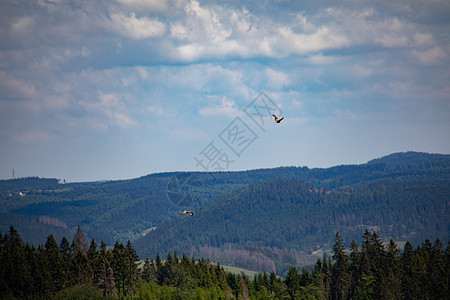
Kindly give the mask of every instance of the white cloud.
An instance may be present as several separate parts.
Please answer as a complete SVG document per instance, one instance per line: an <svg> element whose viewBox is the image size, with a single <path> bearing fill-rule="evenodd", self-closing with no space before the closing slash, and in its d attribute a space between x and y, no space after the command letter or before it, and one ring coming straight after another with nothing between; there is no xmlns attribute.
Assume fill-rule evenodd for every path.
<svg viewBox="0 0 450 300"><path fill-rule="evenodd" d="M117 2L125 6L130 7L134 9L143 9L154 12L158 12L165 11L169 9L169 1L165 0L114 0Z"/></svg>
<svg viewBox="0 0 450 300"><path fill-rule="evenodd" d="M417 28L405 19L401 19L395 16L391 16L373 8L362 8L356 9L348 7L342 8L332 7L325 10L323 17L328 19L328 27L334 28L333 34L338 33L338 36L344 36L347 43L337 44L336 46L344 47L346 46L369 45L379 45L389 48L405 47L421 32L417 32Z"/></svg>
<svg viewBox="0 0 450 300"><path fill-rule="evenodd" d="M190 25L190 32L193 33L193 38L200 38L195 34L205 34L205 36L209 41L213 43L217 43L223 41L228 38L231 34L231 29L227 28L222 24L221 19L218 13L214 9L210 9L206 8L200 6L199 2L195 1L191 1L190 3L185 6L185 11L188 17L188 25Z"/></svg>
<svg viewBox="0 0 450 300"><path fill-rule="evenodd" d="M126 106L123 101L120 100L118 95L111 93L100 93L99 98L100 101L94 102L83 101L81 104L87 111L89 118L96 119L98 120L91 123L98 127L94 129L106 130L111 126L127 127L137 124L132 119L126 112ZM104 119L104 122L100 121Z"/></svg>
<svg viewBox="0 0 450 300"><path fill-rule="evenodd" d="M370 77L372 75L373 71L371 68L366 67L362 65L354 65L353 68L354 72L358 75L362 77Z"/></svg>
<svg viewBox="0 0 450 300"><path fill-rule="evenodd" d="M278 32L279 34L277 46L279 47L279 51L284 51L284 55L297 54L301 54L301 55L324 50L331 49L340 48L344 46L348 46L350 44L346 37L343 35L333 31L331 27L323 26L320 27L312 34L295 33L291 28L283 26L279 28Z"/></svg>
<svg viewBox="0 0 450 300"><path fill-rule="evenodd" d="M120 13L116 13L111 15L114 26L117 31L125 36L130 37L134 39L144 39L149 38L158 37L163 35L166 29L166 25L158 20L145 17L138 18L135 13L132 13L128 16L124 14Z"/></svg>
<svg viewBox="0 0 450 300"><path fill-rule="evenodd" d="M204 59L215 58L223 59L227 57L237 57L274 56L271 47L273 47L270 35L271 28L274 24L268 19L263 19L251 14L245 9L238 9L225 6L214 5L202 6L198 1L193 1L185 6L185 15L181 18L170 23L170 37L175 41L171 56L175 60L180 60L184 62L191 62Z"/></svg>
<svg viewBox="0 0 450 300"><path fill-rule="evenodd" d="M431 65L441 64L445 62L449 59L447 52L439 46L436 46L432 48L424 51L416 50L411 50L411 55L413 58L418 60L421 64L430 66Z"/></svg>
<svg viewBox="0 0 450 300"><path fill-rule="evenodd" d="M267 77L267 85L269 88L280 89L287 86L291 83L289 77L286 73L279 71L274 70L271 68L267 68L265 72Z"/></svg>
<svg viewBox="0 0 450 300"><path fill-rule="evenodd" d="M146 107L146 111L151 113L153 115L159 116L163 116L165 113L164 109L161 106L157 105L151 105Z"/></svg>
<svg viewBox="0 0 450 300"><path fill-rule="evenodd" d="M30 17L26 16L28 17L23 17L17 20L11 27L12 33L15 35L22 35L26 34L32 29L35 24L35 23L32 17Z"/></svg>
<svg viewBox="0 0 450 300"><path fill-rule="evenodd" d="M227 97L222 97L220 106L209 107L201 109L199 112L201 115L208 116L221 116L234 117L238 115L239 114L239 110L238 109L235 105L235 101L225 98Z"/></svg>
<svg viewBox="0 0 450 300"><path fill-rule="evenodd" d="M313 64L322 65L331 64L336 62L340 60L340 58L335 56L324 56L323 54L319 53L317 54L315 54L308 56L309 57L305 60L309 63Z"/></svg>
<svg viewBox="0 0 450 300"><path fill-rule="evenodd" d="M83 1L75 5L54 1L0 1L0 134L14 145L21 145L14 137L33 143L55 139L66 145L65 136L106 140L124 128L129 136L157 135L165 145L179 140L181 145L189 140L208 139L199 123L212 117L232 117L261 91L266 91L278 103L282 104L288 126L296 126L307 119L309 124L319 125L315 137L330 129L317 123L334 122L336 132L342 129L336 119L353 120L355 133L361 134L361 126L371 127L362 120L371 112L375 123L382 115L383 123L393 128L403 121L405 127L417 128L429 120L436 133L427 138L437 140L444 150L449 148L445 133L438 130L449 126L449 63L450 43L447 1L406 1L401 3L385 0L375 1L347 1L338 5L332 1L324 2L267 1L265 7L250 1L243 5L233 2L169 0L147 0ZM217 124L207 129L219 132L223 118L217 118ZM177 130L189 123L193 128ZM2 148L0 154L14 151ZM166 162L162 159L160 170Z"/></svg>
<svg viewBox="0 0 450 300"><path fill-rule="evenodd" d="M7 72L0 71L0 91L3 97L11 98L22 99L34 98L37 94L36 87L32 83L19 79L15 78L13 74L5 73Z"/></svg>

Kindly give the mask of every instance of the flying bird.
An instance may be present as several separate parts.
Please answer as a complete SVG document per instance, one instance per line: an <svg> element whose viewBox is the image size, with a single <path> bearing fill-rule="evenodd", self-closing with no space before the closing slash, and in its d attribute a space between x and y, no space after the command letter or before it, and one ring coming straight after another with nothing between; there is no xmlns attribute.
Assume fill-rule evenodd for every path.
<svg viewBox="0 0 450 300"><path fill-rule="evenodd" d="M285 118L283 117L280 119L279 120L277 116L273 114L274 119L275 123L279 123Z"/></svg>
<svg viewBox="0 0 450 300"><path fill-rule="evenodd" d="M191 211L189 211L183 210L182 213L186 214L190 214L188 215L193 216L193 212Z"/></svg>

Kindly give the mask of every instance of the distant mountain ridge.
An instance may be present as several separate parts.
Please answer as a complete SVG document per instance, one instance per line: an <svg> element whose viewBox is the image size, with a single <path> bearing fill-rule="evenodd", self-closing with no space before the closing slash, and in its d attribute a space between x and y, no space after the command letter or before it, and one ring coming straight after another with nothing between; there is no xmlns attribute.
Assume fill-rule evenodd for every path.
<svg viewBox="0 0 450 300"><path fill-rule="evenodd" d="M177 223L207 218L214 219L214 214L209 211L213 205L218 205L224 210L232 210L221 206L232 199L248 199L248 194L275 184L274 191L278 191L280 183L311 191L304 200L307 204L314 199L329 204L332 196L343 201L351 199L370 199L376 194L379 200L388 201L381 196L383 188L389 187L389 196L401 194L407 186L409 194L424 195L441 206L430 208L434 213L448 212L449 194L446 189L450 184L450 155L406 152L391 154L360 165L343 165L327 168L287 167L230 172L219 172L211 174L203 172L173 172L152 174L138 178L126 180L61 184L57 179L27 178L0 181L0 230L5 233L10 225L14 225L22 234L24 240L34 244L43 243L48 234L53 233L58 241L62 236L72 237L79 223L88 237L111 244L116 240L124 243L129 239L135 242L141 254L150 254L161 249L161 253L177 249L194 253L203 246L241 248L254 253L261 253L274 260L275 242L269 245L270 250L264 250L264 242L259 245L250 240L246 246L244 237L238 242L220 243L221 235L216 235L216 241L203 237L194 243L182 245L161 240L155 242L155 246L146 245L147 241L173 226L181 226ZM168 195L174 179L181 179L192 175L199 184L188 188L192 197L189 208L195 211L193 219L182 219L179 203ZM403 227L415 225L411 230L422 232L430 226L411 221L396 231L395 222L389 221L391 225L383 230L399 237L413 237ZM368 225L372 228L381 228L379 224L355 223L359 215L350 213L335 217L350 226ZM445 232L442 228L449 228L438 222L431 224L436 227L430 233ZM287 241L281 241L277 247L293 247L302 252L302 246L293 246ZM304 243L323 243L317 249L328 244L312 236ZM324 231L324 236L333 235L338 227L334 225ZM296 241L295 232L303 232L298 228L285 236L293 235L292 241ZM187 240L194 239L195 232L187 233ZM258 214L270 223L263 210ZM433 190L439 191L442 195L429 195ZM317 231L317 224L306 231ZM417 205L421 207L420 199L413 198ZM286 228L278 223L273 223L274 227ZM448 218L445 214L442 220L448 224ZM315 215L311 212L304 217L310 217ZM358 205L350 209L362 209ZM390 217L382 217L384 223ZM290 259L299 260L292 254ZM279 252L280 257L288 254ZM66 225L56 227L55 223ZM236 216L243 212L236 211ZM158 248L157 244L166 246ZM217 201L225 203L219 205ZM374 194L369 193L370 188ZM140 238L148 232L147 236Z"/></svg>
<svg viewBox="0 0 450 300"><path fill-rule="evenodd" d="M425 163L430 163L442 161L443 162L448 161L450 155L446 154L433 154L422 152L417 152L410 151L406 152L401 152L395 153L375 159L369 161L367 164L383 164L387 165L391 167L405 167L409 165L419 165Z"/></svg>

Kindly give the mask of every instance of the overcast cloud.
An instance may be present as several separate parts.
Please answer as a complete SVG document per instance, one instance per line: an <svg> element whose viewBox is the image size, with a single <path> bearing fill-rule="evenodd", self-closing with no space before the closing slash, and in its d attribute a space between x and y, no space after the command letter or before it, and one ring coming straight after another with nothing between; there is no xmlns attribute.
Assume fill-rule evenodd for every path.
<svg viewBox="0 0 450 300"><path fill-rule="evenodd" d="M445 0L365 1L274 1L100 0L86 1L46 0L26 1L0 0L0 178L11 178L13 168L17 177L34 176L59 178L74 181L133 178L156 172L189 170L204 171L193 159L212 141L232 160L226 170L236 170L283 166L327 167L340 164L359 163L397 151L450 152L450 2ZM262 91L277 104L286 120L279 124L269 123L263 132L242 112ZM259 137L239 156L234 155L218 136L236 117L240 117Z"/></svg>

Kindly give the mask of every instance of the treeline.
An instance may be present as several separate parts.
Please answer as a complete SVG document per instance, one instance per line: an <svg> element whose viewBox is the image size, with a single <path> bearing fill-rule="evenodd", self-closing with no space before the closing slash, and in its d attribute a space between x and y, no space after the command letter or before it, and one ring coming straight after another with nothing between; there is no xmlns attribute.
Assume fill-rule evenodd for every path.
<svg viewBox="0 0 450 300"><path fill-rule="evenodd" d="M336 231L347 241L358 240L364 228L372 228L384 236L399 241L409 240L413 245L418 245L429 236L439 238L446 243L448 239L448 215L450 188L448 181L417 181L385 180L356 188L348 188L330 191L326 189L320 189L299 179L280 178L252 185L222 196L195 210L193 217L182 216L169 220L134 243L139 254L144 257L154 257L157 252L162 253L170 249L179 253L188 253L192 247L214 247L224 249L227 244L233 249L245 249L263 253L277 265L278 261L293 263L274 254L275 249L290 249L311 252L320 249L331 249ZM251 266L242 260L238 266L244 268ZM190 237L181 240L180 236Z"/></svg>
<svg viewBox="0 0 450 300"><path fill-rule="evenodd" d="M201 206L218 197L248 185L260 183L278 178L292 179L297 178L320 189L334 190L349 187L356 187L388 179L427 181L450 181L450 155L442 155L410 152L393 154L361 165L344 165L327 168L287 167L230 172L216 172L212 173L200 172L187 173L179 172L153 174L134 179L99 182L87 182L58 184L58 179L50 179L34 177L6 180L0 180L0 213L7 213L16 218L13 223L0 217L0 230L7 231L10 223L20 229L24 240L34 244L44 243L47 236L54 231L50 228L34 226L36 218L42 215L58 219L67 224L68 228L74 228L80 222L88 236L112 244L117 240L122 242L138 239L147 228L158 227L170 219L179 215L180 208L168 198L169 184L175 179L191 176L198 181L198 187L191 191L197 205ZM336 229L327 236L330 245ZM44 236L35 233L46 230ZM433 231L430 236L438 236ZM306 244L315 244L306 240ZM338 230L344 235L344 230ZM415 227L410 231L417 231Z"/></svg>
<svg viewBox="0 0 450 300"><path fill-rule="evenodd" d="M1 180L0 189L1 192L6 191L17 191L40 188L41 189L49 189L54 188L59 184L59 180L55 178L40 178L35 176L33 177L27 177L4 180Z"/></svg>
<svg viewBox="0 0 450 300"><path fill-rule="evenodd" d="M15 228L11 226L8 234L0 234L0 299L7 299L171 299L324 299L328 300L355 299L444 299L448 294L448 284L450 269L450 244L445 251L443 245L438 239L432 244L428 239L415 249L408 241L401 252L393 240L385 247L376 232L365 231L361 247L353 241L349 250L345 249L341 236L337 232L331 259L318 259L313 270L291 267L283 280L275 272L258 274L252 279L244 275L237 275L227 271L221 266L204 259L196 260L188 258L184 253L181 258L169 252L164 261L158 254L155 259L147 259L141 264L130 242L125 245L117 242L111 250L102 242L99 248L93 239L88 247L80 227L71 244L64 237L59 245L50 234L45 244L36 247L24 244Z"/></svg>
<svg viewBox="0 0 450 300"><path fill-rule="evenodd" d="M116 296L120 298L132 293L139 278L138 256L129 241L126 245L116 242L113 249L107 249L106 244L102 242L99 250L94 238L88 247L82 231L79 226L71 244L64 236L59 245L51 234L44 245L39 245L37 248L29 244L24 244L16 229L12 225L8 234L0 234L0 299L48 299L52 297L56 299L66 298L78 293L86 295L86 291L90 291L88 298Z"/></svg>
<svg viewBox="0 0 450 300"><path fill-rule="evenodd" d="M445 249L443 245L438 238L433 245L428 239L415 249L407 241L401 253L396 243L392 240L385 246L376 232L370 233L367 229L364 234L361 247L353 240L349 251L345 249L342 237L337 232L333 249L332 260L318 260L311 276L306 269L301 274L294 268L290 269L285 281L290 294L294 298L305 291L313 291L321 299L445 299L448 295L449 289L448 285L450 272L450 242Z"/></svg>

